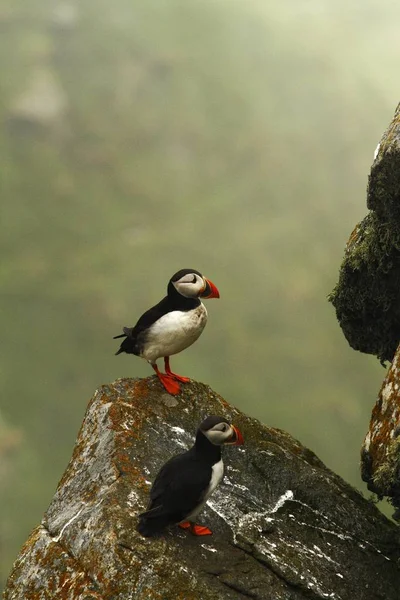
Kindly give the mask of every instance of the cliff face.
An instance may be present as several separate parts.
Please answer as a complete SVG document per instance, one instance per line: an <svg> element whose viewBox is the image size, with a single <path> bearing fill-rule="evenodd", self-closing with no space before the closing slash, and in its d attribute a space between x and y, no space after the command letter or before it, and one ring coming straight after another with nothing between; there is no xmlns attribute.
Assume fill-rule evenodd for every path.
<svg viewBox="0 0 400 600"><path fill-rule="evenodd" d="M377 149L368 182L367 205L371 212L354 229L348 241L337 285L329 298L335 307L338 320L349 344L356 350L376 355L381 361L392 361L400 340L400 104L390 125L384 134Z"/></svg>
<svg viewBox="0 0 400 600"><path fill-rule="evenodd" d="M337 318L349 343L354 349L375 355L383 362L389 360L392 364L383 383L376 403L373 409L369 428L361 450L361 473L370 490L377 493L379 497L388 496L396 509L395 518L400 518L400 375L399 367L400 345L400 103L390 125L384 133L375 153L368 184L367 203L370 212L355 228L348 241L337 284L330 297L336 309Z"/></svg>
<svg viewBox="0 0 400 600"><path fill-rule="evenodd" d="M373 409L368 433L365 438L361 453L361 468L363 480L367 482L368 488L380 497L388 496L396 510L394 517L400 521L400 348L399 346L379 393L378 399Z"/></svg>
<svg viewBox="0 0 400 600"><path fill-rule="evenodd" d="M206 386L195 382L182 386L182 392L177 398L166 394L156 378L124 379L100 388L91 400L70 462L40 526L35 529L16 560L5 591L5 600L42 600L51 598L77 600L152 600L204 600L252 598L266 600L334 599L339 600L398 600L400 548L398 529L339 477L326 468L316 456L285 432L268 428L239 412ZM245 446L227 448L224 455L226 476L199 520L215 531L213 537L195 538L175 526L157 539L144 539L136 531L136 514L146 506L150 483L165 460L191 445L198 424L209 414L223 415L239 426L245 438Z"/></svg>

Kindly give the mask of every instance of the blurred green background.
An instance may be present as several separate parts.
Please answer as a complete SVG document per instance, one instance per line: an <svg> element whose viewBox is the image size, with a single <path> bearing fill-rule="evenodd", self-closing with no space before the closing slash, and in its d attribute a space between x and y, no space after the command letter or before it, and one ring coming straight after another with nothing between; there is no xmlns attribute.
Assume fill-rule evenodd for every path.
<svg viewBox="0 0 400 600"><path fill-rule="evenodd" d="M360 489L359 451L377 392L385 373L377 360L349 349L326 297L336 282L345 243L355 223L366 214L365 189L374 150L398 102L398 24L400 5L392 1L262 0L3 0L0 7L1 84L0 95L1 265L0 546L0 589L23 542L42 516L69 459L88 400L99 385L123 376L148 376L152 372L145 362L131 356L113 356L119 344L111 338L164 295L169 276L182 267L198 268L218 286L222 300L208 302L209 323L201 340L171 363L178 372L206 382L240 408L271 426L284 428L316 452L334 470Z"/></svg>

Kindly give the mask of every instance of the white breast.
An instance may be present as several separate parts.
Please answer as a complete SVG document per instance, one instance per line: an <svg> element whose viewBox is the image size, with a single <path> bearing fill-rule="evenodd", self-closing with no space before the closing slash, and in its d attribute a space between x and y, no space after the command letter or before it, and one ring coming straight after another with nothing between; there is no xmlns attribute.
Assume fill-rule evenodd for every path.
<svg viewBox="0 0 400 600"><path fill-rule="evenodd" d="M212 466L212 473L210 482L202 501L190 514L185 517L185 520L190 520L194 518L202 510L208 499L219 484L223 477L224 469L224 465L221 457L221 460Z"/></svg>
<svg viewBox="0 0 400 600"><path fill-rule="evenodd" d="M164 315L153 324L149 329L141 356L150 362L154 362L161 357L174 355L180 352L195 342L201 334L207 322L207 311L202 302L198 307L189 311L173 311Z"/></svg>
<svg viewBox="0 0 400 600"><path fill-rule="evenodd" d="M221 460L213 465L212 470L212 475L209 486L206 492L205 501L208 499L219 484L223 477L224 467L223 461L221 457Z"/></svg>

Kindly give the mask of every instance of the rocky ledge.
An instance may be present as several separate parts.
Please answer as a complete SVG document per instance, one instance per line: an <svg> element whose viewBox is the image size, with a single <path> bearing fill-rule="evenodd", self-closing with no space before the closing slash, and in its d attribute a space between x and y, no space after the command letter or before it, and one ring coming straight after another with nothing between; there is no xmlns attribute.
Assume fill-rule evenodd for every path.
<svg viewBox="0 0 400 600"><path fill-rule="evenodd" d="M397 600L400 583L400 541L398 528L357 492L331 471L309 450L283 431L266 427L238 411L205 385L194 382L182 386L182 392L176 398L166 394L155 377L144 379L122 379L100 388L91 400L70 462L41 524L32 533L15 562L4 596L5 600L112 600L237 600L245 598L268 600L332 599L337 600ZM245 447L225 449L225 478L199 519L214 531L213 537L196 538L175 527L156 539L144 539L136 531L136 514L146 506L150 483L165 459L191 446L198 423L208 414L220 414L237 424L245 437Z"/></svg>

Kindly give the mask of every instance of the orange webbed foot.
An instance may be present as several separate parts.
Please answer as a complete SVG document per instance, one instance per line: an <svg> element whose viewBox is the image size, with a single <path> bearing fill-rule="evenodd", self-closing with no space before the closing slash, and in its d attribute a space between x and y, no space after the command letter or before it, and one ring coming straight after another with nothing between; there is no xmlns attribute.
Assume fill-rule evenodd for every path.
<svg viewBox="0 0 400 600"><path fill-rule="evenodd" d="M190 378L178 375L178 374L172 372L170 366L169 357L165 357L164 360L166 374L174 379L183 383L187 383L190 382Z"/></svg>
<svg viewBox="0 0 400 600"><path fill-rule="evenodd" d="M174 379L178 381L183 383L187 383L191 381L190 378L178 375L174 373L171 372L167 374L169 375Z"/></svg>
<svg viewBox="0 0 400 600"><path fill-rule="evenodd" d="M185 530L189 530L192 535L197 536L203 536L212 535L212 531L207 527L195 524L188 521L183 522L179 523L179 527Z"/></svg>
<svg viewBox="0 0 400 600"><path fill-rule="evenodd" d="M212 535L212 531L207 527L195 524L193 524L190 530L193 535L198 536L203 536Z"/></svg>
<svg viewBox="0 0 400 600"><path fill-rule="evenodd" d="M163 374L159 373L161 374L158 374L159 379L163 386L169 394L174 395L175 395L179 394L180 390L180 386L178 382L168 375Z"/></svg>

